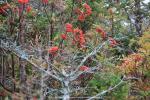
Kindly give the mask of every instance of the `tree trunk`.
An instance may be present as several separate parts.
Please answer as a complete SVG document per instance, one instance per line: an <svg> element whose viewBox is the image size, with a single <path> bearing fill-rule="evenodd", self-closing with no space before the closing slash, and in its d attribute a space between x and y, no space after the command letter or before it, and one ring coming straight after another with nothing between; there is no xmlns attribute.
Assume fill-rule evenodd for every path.
<svg viewBox="0 0 150 100"><path fill-rule="evenodd" d="M70 93L69 85L69 81L64 81L63 86L64 84L63 91L64 95L63 96L63 100L70 100L70 96L69 91Z"/></svg>

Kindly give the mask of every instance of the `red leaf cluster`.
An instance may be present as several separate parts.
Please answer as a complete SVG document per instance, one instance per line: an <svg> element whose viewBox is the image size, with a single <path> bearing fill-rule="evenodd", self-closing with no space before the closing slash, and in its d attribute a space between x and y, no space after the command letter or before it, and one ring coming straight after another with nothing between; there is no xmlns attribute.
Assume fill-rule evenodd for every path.
<svg viewBox="0 0 150 100"><path fill-rule="evenodd" d="M111 47L113 47L117 45L118 44L116 40L111 37L109 38L110 46Z"/></svg>
<svg viewBox="0 0 150 100"><path fill-rule="evenodd" d="M28 0L18 0L18 3L22 4L26 4L30 1Z"/></svg>
<svg viewBox="0 0 150 100"><path fill-rule="evenodd" d="M67 35L65 34L61 34L61 39L66 40L67 39Z"/></svg>
<svg viewBox="0 0 150 100"><path fill-rule="evenodd" d="M84 13L83 11L81 11L78 7L75 11L78 15L78 20L82 22L84 21L86 17L90 16L92 14L92 10L90 6L86 3L84 3L83 6L85 9Z"/></svg>
<svg viewBox="0 0 150 100"><path fill-rule="evenodd" d="M74 29L74 33L73 31L74 37L74 42L77 42L81 48L82 46L83 48L84 43L85 45L85 40L84 35L82 30L78 28Z"/></svg>
<svg viewBox="0 0 150 100"><path fill-rule="evenodd" d="M96 30L99 34L100 33L101 36L104 40L107 36L107 35L105 31L101 28L99 27L100 28L96 28Z"/></svg>
<svg viewBox="0 0 150 100"><path fill-rule="evenodd" d="M66 32L73 32L73 28L72 24L67 23L65 26L66 28Z"/></svg>
<svg viewBox="0 0 150 100"><path fill-rule="evenodd" d="M82 22L85 20L85 16L84 13L80 13L82 14L78 15L78 20Z"/></svg>
<svg viewBox="0 0 150 100"><path fill-rule="evenodd" d="M86 10L85 14L87 15L85 16L90 16L92 14L92 10L90 6L86 3L84 4L83 5Z"/></svg>
<svg viewBox="0 0 150 100"><path fill-rule="evenodd" d="M82 71L88 71L89 69L89 67L85 66L81 66L79 70Z"/></svg>
<svg viewBox="0 0 150 100"><path fill-rule="evenodd" d="M6 3L7 4L5 4L1 6L0 7L0 14L4 14L5 15L6 14L6 10L10 8L10 5Z"/></svg>
<svg viewBox="0 0 150 100"><path fill-rule="evenodd" d="M43 5L44 4L48 4L48 0L42 0Z"/></svg>
<svg viewBox="0 0 150 100"><path fill-rule="evenodd" d="M84 35L82 30L78 28L74 29L72 25L73 24L67 23L66 26L66 32L70 32L73 33L73 37L74 35L73 40L73 44L77 43L79 47L83 47L84 43L85 45L85 40ZM61 37L61 38L65 40L66 38L66 34L62 34Z"/></svg>
<svg viewBox="0 0 150 100"><path fill-rule="evenodd" d="M32 10L31 6L27 6L26 11L27 13L31 12L31 8Z"/></svg>
<svg viewBox="0 0 150 100"><path fill-rule="evenodd" d="M49 53L53 55L56 54L59 49L59 47L57 46L53 46L55 47L51 47L48 51Z"/></svg>
<svg viewBox="0 0 150 100"><path fill-rule="evenodd" d="M137 54L132 54L132 58L135 58L133 59L136 63L137 62L143 61L143 57L141 55Z"/></svg>

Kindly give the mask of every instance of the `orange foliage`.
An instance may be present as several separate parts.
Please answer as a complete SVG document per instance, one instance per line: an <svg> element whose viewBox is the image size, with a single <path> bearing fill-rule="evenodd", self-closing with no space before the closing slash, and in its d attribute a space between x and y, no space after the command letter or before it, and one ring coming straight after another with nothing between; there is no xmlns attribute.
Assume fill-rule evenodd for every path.
<svg viewBox="0 0 150 100"><path fill-rule="evenodd" d="M123 59L123 63L119 66L120 70L121 70L125 73L129 73L133 71L138 67L139 67L141 63L142 63L144 58L143 57L141 54L135 53L130 55L129 55Z"/></svg>

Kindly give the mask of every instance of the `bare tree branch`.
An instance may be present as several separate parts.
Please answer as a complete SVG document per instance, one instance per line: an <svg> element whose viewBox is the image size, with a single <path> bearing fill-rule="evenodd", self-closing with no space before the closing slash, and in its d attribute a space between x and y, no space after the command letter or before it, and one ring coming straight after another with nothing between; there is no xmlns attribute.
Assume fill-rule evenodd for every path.
<svg viewBox="0 0 150 100"><path fill-rule="evenodd" d="M84 65L84 64L87 60L88 58L96 54L97 54L97 51L98 53L100 49L105 45L107 41L106 42L102 42L104 43L98 45L93 51L83 58L83 59L75 70L76 71L73 71L70 75L70 76L74 76L81 66Z"/></svg>

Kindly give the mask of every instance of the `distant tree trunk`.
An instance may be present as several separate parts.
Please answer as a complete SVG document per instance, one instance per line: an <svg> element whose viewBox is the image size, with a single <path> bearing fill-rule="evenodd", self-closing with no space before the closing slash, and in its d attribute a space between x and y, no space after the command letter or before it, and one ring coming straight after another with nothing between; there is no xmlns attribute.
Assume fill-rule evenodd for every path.
<svg viewBox="0 0 150 100"><path fill-rule="evenodd" d="M14 59L14 55L12 53L11 57L12 63L11 67L12 65L12 77L14 81L15 78L15 64ZM16 87L14 82L13 87L13 91L15 92Z"/></svg>
<svg viewBox="0 0 150 100"><path fill-rule="evenodd" d="M54 28L54 21L52 20L54 11L54 3L51 3L51 16L50 17L51 19L49 24L50 24L48 38L48 46L52 46L53 45L52 40L53 40ZM53 63L53 56L49 54L48 54L50 59L49 62L52 63ZM50 65L49 64L48 69L49 71L52 70Z"/></svg>
<svg viewBox="0 0 150 100"><path fill-rule="evenodd" d="M6 85L3 83L5 83L6 77L6 55L3 55L3 77L2 84Z"/></svg>
<svg viewBox="0 0 150 100"><path fill-rule="evenodd" d="M20 78L20 84L21 88L19 89L22 91L19 91L27 95L26 96L25 98L28 100L29 96L28 95L28 89L26 81L27 79L26 72L26 70L25 66L26 68L26 63L24 59L20 58L19 59L19 64ZM22 10L19 20L19 28L18 39L18 43L22 48L24 46L25 40L25 26L26 26L24 13L23 13L25 9L25 5L26 6L24 3L22 6L21 4Z"/></svg>
<svg viewBox="0 0 150 100"><path fill-rule="evenodd" d="M2 77L1 75L2 78L1 83L3 84L5 77L5 66L4 55L2 57Z"/></svg>
<svg viewBox="0 0 150 100"><path fill-rule="evenodd" d="M40 96L40 100L45 100L46 96L44 94L44 86L45 88L44 79L45 75L42 71L41 76L41 85Z"/></svg>
<svg viewBox="0 0 150 100"><path fill-rule="evenodd" d="M19 27L18 37L18 41L17 41L19 46L20 45L22 44L23 45L25 41L24 42L25 38L24 40L25 34L25 18L24 14L25 6L27 5L24 4L20 6L21 12L19 18L19 25L18 29Z"/></svg>
<svg viewBox="0 0 150 100"><path fill-rule="evenodd" d="M24 42L24 35L25 37L24 32L25 34L24 30L25 22L24 23L24 18L21 18L19 29L20 29L19 32L19 45L22 44L23 46Z"/></svg>
<svg viewBox="0 0 150 100"><path fill-rule="evenodd" d="M54 9L54 5L55 4L51 3L51 16L50 29L50 37L49 35L50 39L49 43L50 41L50 46L52 46L52 43L54 31L54 22L52 18L53 18Z"/></svg>
<svg viewBox="0 0 150 100"><path fill-rule="evenodd" d="M136 32L138 36L142 36L142 18L141 7L141 3L140 5L141 1L139 0L135 0L135 4L133 5L135 5L135 9L134 13L135 17L135 26Z"/></svg>
<svg viewBox="0 0 150 100"><path fill-rule="evenodd" d="M3 70L2 61L2 55L0 53L1 58L0 56L0 81L2 84L2 68Z"/></svg>
<svg viewBox="0 0 150 100"><path fill-rule="evenodd" d="M26 79L27 81L26 71L25 67L26 67L24 59L20 58L19 59L19 64L20 78L20 88L21 86L20 91L21 92L25 94L27 94L28 93L27 88Z"/></svg>
<svg viewBox="0 0 150 100"><path fill-rule="evenodd" d="M21 84L25 83L26 79L26 75L25 77L26 74L24 61L23 59L19 58L19 63L20 75L20 80Z"/></svg>
<svg viewBox="0 0 150 100"><path fill-rule="evenodd" d="M114 34L114 15L112 13L111 18L111 31L112 35L111 33L112 37Z"/></svg>

